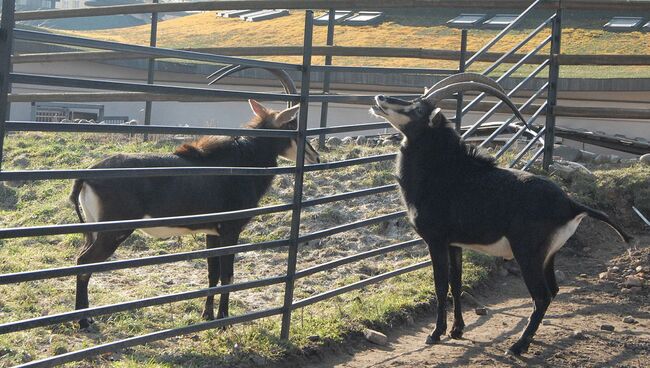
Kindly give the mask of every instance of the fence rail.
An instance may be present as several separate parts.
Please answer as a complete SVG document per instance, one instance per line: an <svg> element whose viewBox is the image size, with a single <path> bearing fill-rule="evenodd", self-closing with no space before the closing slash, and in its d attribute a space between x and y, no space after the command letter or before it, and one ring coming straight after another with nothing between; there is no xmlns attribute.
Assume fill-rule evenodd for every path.
<svg viewBox="0 0 650 368"><path fill-rule="evenodd" d="M313 56L361 57L382 58L403 58L456 61L460 59L461 51L452 50L413 48L381 47L321 46L316 46L313 50ZM12 64L51 62L82 61L96 61L155 58L162 59L167 57L127 52L101 51L69 51L65 52L23 53L12 56ZM639 66L650 65L650 55L576 54L561 54L558 59L562 65L590 65ZM184 51L229 56L297 56L302 55L302 46L260 46L258 47L223 47L178 49ZM494 62L503 57L502 53L487 52L482 54L477 58L476 62ZM514 54L507 57L503 62L510 63L518 61L525 55L522 54ZM544 56L534 56L524 64L538 64L544 60ZM473 56L476 52L466 51L467 58Z"/></svg>
<svg viewBox="0 0 650 368"><path fill-rule="evenodd" d="M14 21L121 14L156 13L194 10L283 8L294 9L344 9L447 6L468 7L469 1L411 0L399 1L377 0L344 1L340 0L231 0L184 3L144 4L65 10L52 10L14 13L14 1L3 0L2 31L7 37L0 37L0 105L9 107L11 101L95 101L108 98L117 101L147 101L150 109L150 101L240 101L250 98L301 103L296 130L263 130L186 127L40 123L32 121L8 121L8 114L0 115L0 163L2 158L4 133L34 131L59 132L166 134L214 134L232 136L289 137L297 140L297 163L289 167L187 167L132 169L49 170L0 171L0 181L204 175L293 175L293 195L290 203L226 212L160 218L92 223L52 225L0 229L0 239L104 231L225 221L281 212L291 212L291 228L285 239L123 260L20 272L0 275L0 285L149 266L249 252L284 248L288 255L286 273L267 278L135 300L5 323L0 325L0 334L19 331L96 316L271 285L284 284L282 305L227 318L154 332L26 363L24 367L48 367L171 337L278 315L282 316L281 338L288 338L292 311L399 275L427 267L431 262L420 262L298 300L293 295L296 280L354 262L420 245L423 241L415 239L369 250L299 270L297 264L299 249L310 241L376 224L403 219L406 212L401 211L358 220L305 234L300 232L302 210L307 207L394 192L397 186L392 184L308 199L303 198L303 177L309 173L394 160L396 154L385 154L310 165L304 163L306 137L389 128L389 123L373 123L307 129L309 103L334 103L369 104L373 96L330 93L328 86L322 93L311 93L310 84L313 72L323 72L327 81L330 73L342 72L431 74L448 75L464 71L472 62L487 61L492 63L484 72L490 73L506 62L513 64L498 80L503 80L528 62L539 66L508 94L513 95L545 69L551 70L564 59L585 62L581 55L559 55L560 10L557 1L536 0L521 13L517 20L475 53L415 49L316 47L312 46L313 26L313 11L306 10L303 46L276 48L222 48L191 50L175 50L118 43L14 29ZM69 61L72 56L84 61L99 58L175 58L214 64L236 64L252 67L290 70L301 73L300 92L284 94L173 86L154 83L151 61L147 83L116 82L108 80L59 77L10 71L12 63ZM531 153L523 167L527 169L553 148L547 144L538 149L536 141L554 137L548 125L548 115L571 114L578 108L556 106L549 96L543 103L535 103L545 92L551 97L556 92L557 74L550 73L549 80L519 107L523 113L532 113L525 126L518 126L515 134L498 154L500 155L526 132L534 135L525 150L518 153L511 167ZM355 67L330 65L332 56L416 57L461 60L458 69ZM556 12L504 55L489 52L512 28L534 11L546 7L553 8ZM501 103L484 101L481 93L465 104L461 95L456 101L444 101L440 107L458 110L458 124L470 109L486 111L486 115L467 129L464 138L474 134L492 114L505 111ZM105 51L81 51L10 56L14 38L34 42L44 42ZM24 84L106 90L115 92L70 92L31 94L10 94L11 84ZM562 7L605 8L625 5L633 9L650 9L650 5L635 2L564 0ZM271 62L232 56L302 54L301 64ZM553 33L526 54L516 53L550 25ZM521 1L481 1L481 6L523 8ZM312 65L312 55L327 55L331 60L324 65ZM631 63L650 63L646 57L624 59L613 57L606 62L626 60ZM515 119L511 117L489 137L488 142ZM541 114L547 114L547 125L532 125ZM552 55L537 55L549 43L553 44ZM626 110L627 115L647 117L647 112ZM156 27L152 27L152 45L155 44ZM608 112L598 110L598 117L606 117ZM580 112L588 114L593 110L581 108ZM333 22L328 28L333 37ZM404 99L418 95L404 95Z"/></svg>

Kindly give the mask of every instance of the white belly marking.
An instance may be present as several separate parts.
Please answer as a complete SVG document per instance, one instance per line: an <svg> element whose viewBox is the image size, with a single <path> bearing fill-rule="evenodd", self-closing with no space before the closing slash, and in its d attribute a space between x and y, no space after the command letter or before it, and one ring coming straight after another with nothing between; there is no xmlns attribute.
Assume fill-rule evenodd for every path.
<svg viewBox="0 0 650 368"><path fill-rule="evenodd" d="M79 194L79 203L85 217L85 222L97 222L100 217L101 206L101 202L99 198L93 189L88 184L84 183Z"/></svg>
<svg viewBox="0 0 650 368"><path fill-rule="evenodd" d="M151 228L146 228L138 229L146 234L152 237L157 238L168 238L174 236L179 236L191 234L197 234L201 233L211 235L220 235L215 229L191 229L183 227L153 227ZM146 215L142 218L147 219L152 217L148 215Z"/></svg>
<svg viewBox="0 0 650 368"><path fill-rule="evenodd" d="M582 220L586 215L586 213L581 213L573 219L568 222L564 225L558 228L555 232L550 238L549 248L548 248L544 262L545 265L551 256L561 249L561 248L566 242L575 232L578 226Z"/></svg>
<svg viewBox="0 0 650 368"><path fill-rule="evenodd" d="M514 258L510 244L507 238L504 236L496 242L491 244L471 244L455 243L451 243L451 245L466 249L469 249L492 256L501 257L508 260Z"/></svg>

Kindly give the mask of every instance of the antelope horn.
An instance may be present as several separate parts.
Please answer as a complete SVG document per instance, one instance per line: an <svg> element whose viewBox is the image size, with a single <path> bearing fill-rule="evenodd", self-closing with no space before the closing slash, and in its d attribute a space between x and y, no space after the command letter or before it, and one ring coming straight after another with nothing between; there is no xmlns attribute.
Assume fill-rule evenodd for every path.
<svg viewBox="0 0 650 368"><path fill-rule="evenodd" d="M490 86L496 89L505 94L505 90L501 86L501 85L492 79L488 77L481 74L475 73L466 72L452 75L445 78L438 82L430 88L426 90L425 97L434 91L441 89L447 86L452 84L464 82L468 82L472 81Z"/></svg>
<svg viewBox="0 0 650 368"><path fill-rule="evenodd" d="M297 94L297 90L295 84L289 75L286 71L280 69L266 68L261 68L266 70L278 78L281 83L286 94ZM218 70L207 77L208 79L214 77L214 79L207 84L211 85L214 84L225 77L240 71L247 69L255 68L257 67L238 65L229 65ZM291 107L295 104L292 102L287 102L288 107Z"/></svg>
<svg viewBox="0 0 650 368"><path fill-rule="evenodd" d="M434 106L444 99L453 96L455 93L469 91L477 91L492 95L503 101L507 106L511 108L517 118L519 118L525 126L527 124L526 120L508 96L500 90L489 85L488 85L472 81L470 82L461 82L449 85L433 91L426 96L425 99Z"/></svg>

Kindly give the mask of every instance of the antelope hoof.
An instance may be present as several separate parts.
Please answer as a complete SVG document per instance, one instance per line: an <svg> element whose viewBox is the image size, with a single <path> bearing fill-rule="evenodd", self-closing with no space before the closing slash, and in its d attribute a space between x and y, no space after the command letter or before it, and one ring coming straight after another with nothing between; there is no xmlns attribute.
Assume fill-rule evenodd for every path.
<svg viewBox="0 0 650 368"><path fill-rule="evenodd" d="M428 336L425 343L428 345L432 345L437 343L440 342L441 338L441 336L445 333L440 331L434 330L431 335Z"/></svg>
<svg viewBox="0 0 650 368"><path fill-rule="evenodd" d="M212 311L204 310L201 316L203 320L209 321L214 320L214 312Z"/></svg>
<svg viewBox="0 0 650 368"><path fill-rule="evenodd" d="M450 337L453 339L462 339L463 334L463 330L459 328L453 328L450 333Z"/></svg>
<svg viewBox="0 0 650 368"><path fill-rule="evenodd" d="M530 344L530 341L520 341L522 340L518 341L514 344L506 351L506 355L518 357L516 356L520 356L523 353L527 352Z"/></svg>
<svg viewBox="0 0 650 368"><path fill-rule="evenodd" d="M94 320L91 318L86 318L79 320L79 328L82 330L88 329L90 326L90 325L94 323Z"/></svg>

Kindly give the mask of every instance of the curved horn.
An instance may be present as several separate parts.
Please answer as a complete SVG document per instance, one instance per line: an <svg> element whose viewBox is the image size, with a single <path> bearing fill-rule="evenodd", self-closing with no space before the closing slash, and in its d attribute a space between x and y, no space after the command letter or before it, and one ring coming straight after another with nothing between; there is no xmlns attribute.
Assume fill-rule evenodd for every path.
<svg viewBox="0 0 650 368"><path fill-rule="evenodd" d="M279 69L268 68L238 65L229 65L218 70L206 78L216 77L207 84L211 85L214 84L225 77L240 71L253 68L260 68L266 70L278 78L282 85L286 94L298 94L297 89L294 82L286 71ZM287 102L288 107L295 106L292 101Z"/></svg>
<svg viewBox="0 0 650 368"><path fill-rule="evenodd" d="M461 82L449 85L440 89L432 91L425 98L428 102L435 106L439 102L444 99L453 96L455 93L469 91L477 91L486 93L495 96L504 102L507 106L511 108L517 118L519 118L526 126L527 124L526 120L514 104L505 93L491 86L471 81L473 82Z"/></svg>
<svg viewBox="0 0 650 368"><path fill-rule="evenodd" d="M496 89L505 94L505 91L501 85L492 79L479 73L474 73L466 72L452 75L445 78L433 85L431 88L427 89L427 93L425 93L425 98L432 92L445 87L452 84L464 82L468 82L472 81L490 86Z"/></svg>

